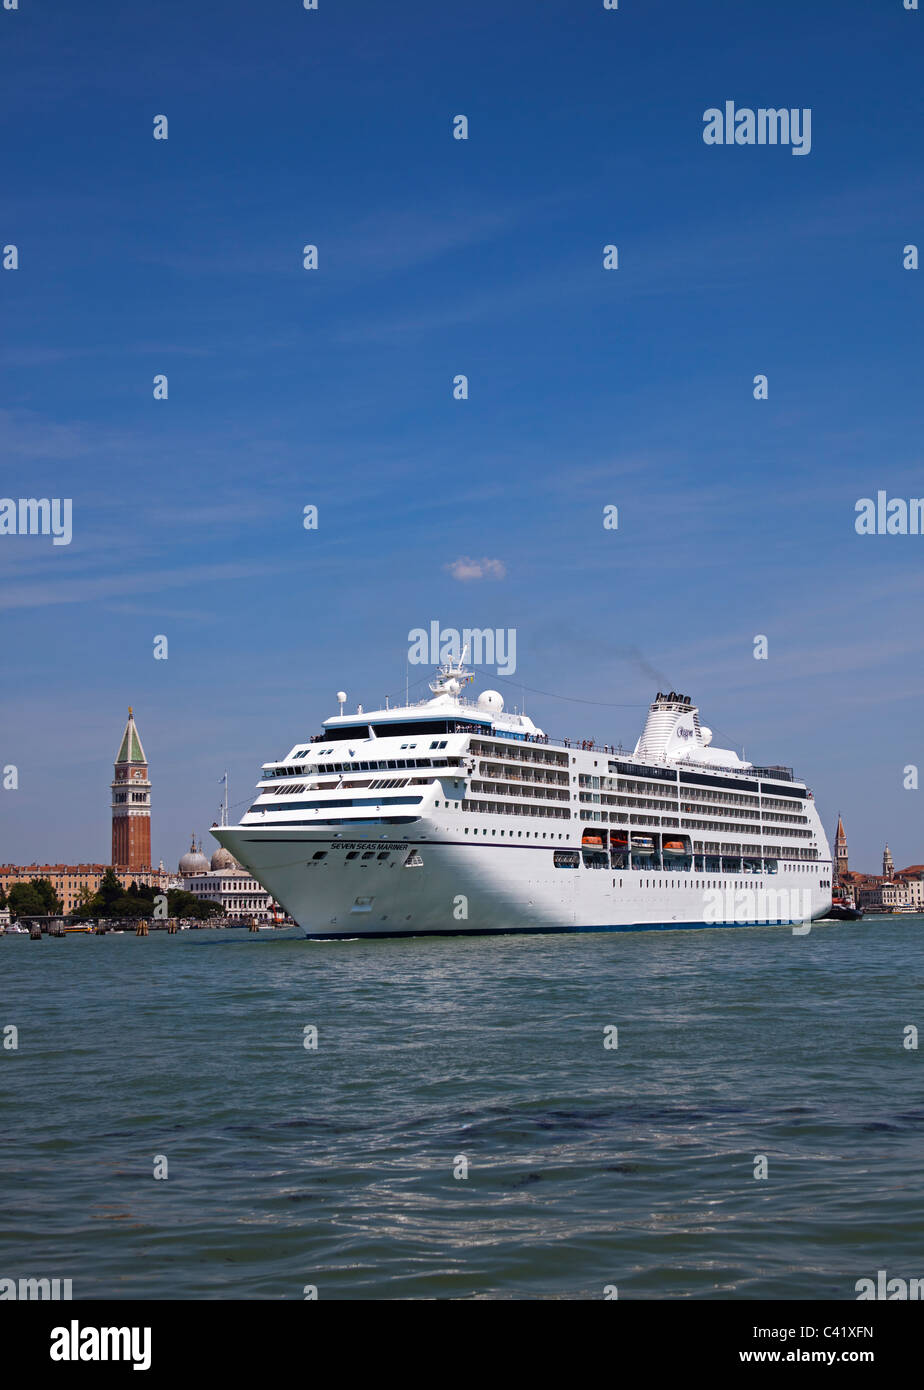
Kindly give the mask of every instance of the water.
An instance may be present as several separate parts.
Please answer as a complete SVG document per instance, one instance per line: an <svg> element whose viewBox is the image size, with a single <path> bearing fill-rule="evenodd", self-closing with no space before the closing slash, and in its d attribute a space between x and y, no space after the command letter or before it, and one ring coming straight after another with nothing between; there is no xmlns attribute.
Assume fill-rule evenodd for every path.
<svg viewBox="0 0 924 1390"><path fill-rule="evenodd" d="M20 1048L0 1051L1 1276L72 1277L74 1297L301 1299L308 1284L323 1298L542 1297L599 1299L612 1283L621 1297L855 1298L854 1283L882 1268L904 1278L924 1276L920 1182L924 1120L923 1053L902 1046L905 1025L923 1026L924 917L816 925L806 938L780 928L627 934L313 943L228 931L57 939L0 938L0 1025L17 1024ZM303 1047L305 1025L319 1028L318 1051ZM618 1026L618 1050L603 1049L605 1026ZM155 1154L168 1159L168 1179L153 1178ZM769 1160L767 1181L752 1176L759 1153ZM470 1163L467 1180L452 1177L459 1155Z"/></svg>

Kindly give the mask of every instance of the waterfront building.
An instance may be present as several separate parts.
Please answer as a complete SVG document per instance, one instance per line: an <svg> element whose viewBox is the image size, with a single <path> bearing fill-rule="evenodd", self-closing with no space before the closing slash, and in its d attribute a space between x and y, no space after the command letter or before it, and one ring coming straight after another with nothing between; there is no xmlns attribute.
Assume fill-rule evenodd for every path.
<svg viewBox="0 0 924 1390"><path fill-rule="evenodd" d="M907 888L910 905L918 912L924 911L924 865L913 865L906 869L898 871L895 876L896 881L900 882Z"/></svg>
<svg viewBox="0 0 924 1390"><path fill-rule="evenodd" d="M202 851L201 840L198 844L193 833L189 850L181 857L178 867L180 876L184 881L189 878L200 875L208 871L209 867L209 862Z"/></svg>
<svg viewBox="0 0 924 1390"><path fill-rule="evenodd" d="M855 872L848 872L845 876L845 884L853 893L858 906L866 911L874 913L886 913L895 911L924 912L924 865L918 864L899 870L895 870L893 857L887 844L884 849L881 875L865 875Z"/></svg>
<svg viewBox="0 0 924 1390"><path fill-rule="evenodd" d="M224 848L217 849L209 861L202 852L201 842L197 845L194 835L189 849L181 858L179 865L183 888L201 898L219 903L225 916L237 920L272 920L285 916L276 906L271 894Z"/></svg>
<svg viewBox="0 0 924 1390"><path fill-rule="evenodd" d="M908 908L911 904L911 892L905 883L883 878L877 883L860 889L859 898L859 906L866 912L891 912L898 908Z"/></svg>
<svg viewBox="0 0 924 1390"><path fill-rule="evenodd" d="M13 884L42 878L47 879L62 902L64 914L75 911L80 905L84 888L92 895L98 890L103 877L111 866L98 863L70 864L33 864L26 865L0 864L0 885L7 893ZM179 885L176 876L168 872L161 861L159 868L136 871L114 868L115 876L125 890L133 881L139 886L150 886L161 892Z"/></svg>

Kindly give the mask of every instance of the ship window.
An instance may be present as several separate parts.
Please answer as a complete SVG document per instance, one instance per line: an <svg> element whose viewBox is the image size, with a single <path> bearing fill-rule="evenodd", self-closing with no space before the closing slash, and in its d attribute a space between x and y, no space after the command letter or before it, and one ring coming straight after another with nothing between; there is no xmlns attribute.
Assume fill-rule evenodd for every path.
<svg viewBox="0 0 924 1390"><path fill-rule="evenodd" d="M357 858L359 853L358 851L351 851L346 854L346 860L352 860Z"/></svg>
<svg viewBox="0 0 924 1390"><path fill-rule="evenodd" d="M365 724L357 724L350 726L344 726L326 731L327 737L335 742L341 742L349 740L366 740L369 736L369 726ZM332 749L323 749L324 754L331 753Z"/></svg>
<svg viewBox="0 0 924 1390"><path fill-rule="evenodd" d="M314 853L313 858L315 860L323 859L327 855L327 851L321 850Z"/></svg>

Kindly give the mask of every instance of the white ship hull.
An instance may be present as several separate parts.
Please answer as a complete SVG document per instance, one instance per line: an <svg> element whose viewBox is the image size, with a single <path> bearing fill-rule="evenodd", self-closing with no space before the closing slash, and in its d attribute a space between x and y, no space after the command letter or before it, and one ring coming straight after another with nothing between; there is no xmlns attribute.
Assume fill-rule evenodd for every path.
<svg viewBox="0 0 924 1390"><path fill-rule="evenodd" d="M309 936L340 937L477 933L675 929L802 922L823 917L831 906L831 892L819 885L830 865L780 863L777 874L733 875L688 872L553 868L551 848L440 840L434 837L383 840L390 827L372 823L356 838L331 838L331 832L217 829L213 833L267 888ZM407 853L416 850L423 862L419 867L405 868ZM347 847L361 846L359 858L346 862ZM323 862L312 859L319 849L328 853ZM364 861L360 854L370 851L374 857Z"/></svg>

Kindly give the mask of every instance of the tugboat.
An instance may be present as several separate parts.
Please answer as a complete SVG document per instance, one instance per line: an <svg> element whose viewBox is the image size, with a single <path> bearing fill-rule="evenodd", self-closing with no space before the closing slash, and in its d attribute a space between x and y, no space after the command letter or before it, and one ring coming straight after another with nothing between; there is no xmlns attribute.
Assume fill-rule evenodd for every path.
<svg viewBox="0 0 924 1390"><path fill-rule="evenodd" d="M832 896L832 902L831 907L826 915L824 920L854 921L861 920L864 915L863 911L857 908L840 893L835 891Z"/></svg>

